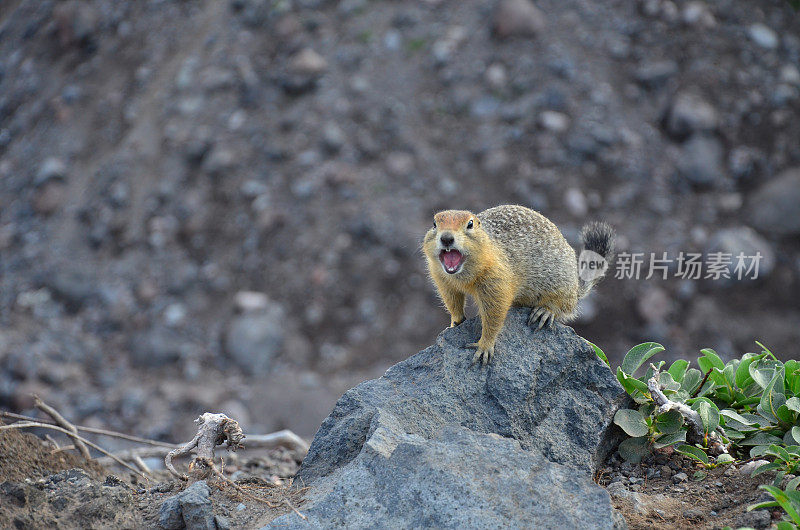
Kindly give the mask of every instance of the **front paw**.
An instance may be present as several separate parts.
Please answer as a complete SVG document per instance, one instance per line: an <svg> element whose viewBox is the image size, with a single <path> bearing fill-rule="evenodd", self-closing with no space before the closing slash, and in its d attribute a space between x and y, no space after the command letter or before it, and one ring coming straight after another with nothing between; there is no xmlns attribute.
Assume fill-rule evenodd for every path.
<svg viewBox="0 0 800 530"><path fill-rule="evenodd" d="M458 326L464 322L466 320L465 317L458 320L456 320L451 318L451 323L450 327L453 328Z"/></svg>
<svg viewBox="0 0 800 530"><path fill-rule="evenodd" d="M482 346L478 343L472 343L467 345L468 348L476 348L471 365L473 365L477 362L480 361L482 365L486 365L490 363L494 354L494 345L488 346L489 347Z"/></svg>

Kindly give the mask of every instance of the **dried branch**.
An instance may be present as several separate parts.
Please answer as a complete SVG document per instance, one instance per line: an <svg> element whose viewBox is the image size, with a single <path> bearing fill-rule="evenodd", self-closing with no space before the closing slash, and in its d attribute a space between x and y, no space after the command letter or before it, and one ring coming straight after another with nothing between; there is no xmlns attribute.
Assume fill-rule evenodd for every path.
<svg viewBox="0 0 800 530"><path fill-rule="evenodd" d="M698 412L685 404L669 400L663 392L660 383L660 371L652 364L650 365L654 373L647 383L648 388L653 399L659 407L657 414L662 414L670 410L676 410L683 416L689 426L687 433L692 436L694 440L701 443L705 441L705 431L702 420ZM715 432L708 433L708 446L711 453L717 455L729 452L717 432L723 432L719 426Z"/></svg>
<svg viewBox="0 0 800 530"><path fill-rule="evenodd" d="M35 407L51 417L57 425L61 427L65 430L67 435L73 439L75 445L83 457L88 460L91 459L91 454L85 444L82 442L77 429L73 424L68 421L55 409L41 400L39 396L34 394L33 397Z"/></svg>
<svg viewBox="0 0 800 530"><path fill-rule="evenodd" d="M261 448L273 449L282 446L295 450L303 456L309 451L309 444L302 438L290 430L282 430L270 434L254 435L250 434L246 435L248 449Z"/></svg>
<svg viewBox="0 0 800 530"><path fill-rule="evenodd" d="M173 457L185 455L193 451L197 454L189 465L190 471L203 475L207 469L213 469L214 449L217 445L225 443L227 447L235 450L242 446L241 442L245 437L237 421L230 418L224 414L204 413L194 421L198 424L198 431L193 439L179 448L171 451L165 457L165 465L171 473L184 480L188 480L187 476L176 471L172 464Z"/></svg>
<svg viewBox="0 0 800 530"><path fill-rule="evenodd" d="M119 464L128 469L141 476L146 480L150 479L141 472L99 446L62 427L48 423L20 421L9 425L0 425L0 430L19 428L30 428L34 427L52 429L63 433L71 437L77 441L81 442L109 457Z"/></svg>
<svg viewBox="0 0 800 530"><path fill-rule="evenodd" d="M695 390L690 397L694 398L698 395L710 376L710 373L714 370L710 369L705 373L705 374L699 385Z"/></svg>
<svg viewBox="0 0 800 530"><path fill-rule="evenodd" d="M84 432L122 439L144 444L172 449L178 446L176 444L143 438L114 431L104 429L89 427L78 425L74 425L79 432ZM17 420L34 421L51 424L56 424L50 420L36 418L19 414L4 411L0 411L0 417L8 418ZM156 456L162 456L161 452Z"/></svg>

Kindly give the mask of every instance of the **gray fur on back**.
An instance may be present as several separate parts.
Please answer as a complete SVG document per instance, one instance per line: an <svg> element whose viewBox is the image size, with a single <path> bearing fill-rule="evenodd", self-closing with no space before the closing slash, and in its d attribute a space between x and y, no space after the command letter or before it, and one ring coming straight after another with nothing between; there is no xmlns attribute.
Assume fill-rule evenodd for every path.
<svg viewBox="0 0 800 530"><path fill-rule="evenodd" d="M524 278L524 284L514 301L514 305L533 306L542 294L553 293L570 293L577 298L578 282L577 261L575 252L555 225L545 217L537 212L526 207L514 205L503 205L488 209L478 214L481 226L494 242L505 251L511 266L519 278Z"/></svg>

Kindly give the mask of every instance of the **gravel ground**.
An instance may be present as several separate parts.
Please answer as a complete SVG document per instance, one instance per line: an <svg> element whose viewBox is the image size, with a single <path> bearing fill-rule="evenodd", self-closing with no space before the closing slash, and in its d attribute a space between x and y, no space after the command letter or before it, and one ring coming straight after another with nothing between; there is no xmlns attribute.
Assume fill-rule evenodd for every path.
<svg viewBox="0 0 800 530"><path fill-rule="evenodd" d="M508 202L533 206L553 219L572 242L585 221L602 217L617 227L621 252L760 251L764 256L758 281L678 280L670 279L607 280L585 302L576 329L618 360L631 345L646 340L662 341L674 355L712 347L724 356L740 355L758 340L788 356L800 337L800 198L800 42L800 19L784 1L555 1L549 0L379 2L306 0L162 1L2 1L0 17L0 407L29 413L35 391L73 421L171 441L186 440L192 433L192 419L209 409L238 418L247 433L289 428L309 438L341 392L428 345L448 320L426 278L418 244L435 210L452 207L479 209Z"/></svg>

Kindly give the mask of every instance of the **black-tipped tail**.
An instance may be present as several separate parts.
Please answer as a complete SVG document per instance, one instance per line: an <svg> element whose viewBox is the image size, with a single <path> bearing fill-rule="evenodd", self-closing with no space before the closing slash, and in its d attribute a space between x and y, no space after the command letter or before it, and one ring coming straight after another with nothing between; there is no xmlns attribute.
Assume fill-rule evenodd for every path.
<svg viewBox="0 0 800 530"><path fill-rule="evenodd" d="M604 222L593 222L584 226L581 232L581 238L584 248L600 255L609 263L613 260L615 233L611 226Z"/></svg>
<svg viewBox="0 0 800 530"><path fill-rule="evenodd" d="M615 233L611 226L603 222L593 222L584 226L581 232L581 238L584 249L592 252L602 257L602 260L582 255L579 259L579 279L580 297L586 296L594 285L603 277L613 262ZM596 261L604 261L603 268L598 267Z"/></svg>

